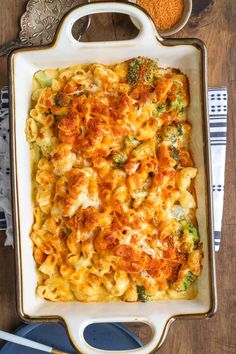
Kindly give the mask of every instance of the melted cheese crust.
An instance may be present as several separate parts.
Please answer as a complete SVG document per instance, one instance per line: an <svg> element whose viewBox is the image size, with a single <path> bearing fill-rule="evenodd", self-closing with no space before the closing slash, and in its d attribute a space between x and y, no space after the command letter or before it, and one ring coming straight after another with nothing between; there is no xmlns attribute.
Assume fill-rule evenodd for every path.
<svg viewBox="0 0 236 354"><path fill-rule="evenodd" d="M39 273L37 292L40 297L53 301L80 301L89 302L158 300L165 298L192 298L196 292L196 285L191 285L201 272L202 253L195 215L197 205L193 182L197 173L189 149L191 126L187 120L186 110L189 104L188 78L177 69L163 69L150 59L138 57L115 65L92 64L72 66L68 68L36 72L33 79L32 108L26 123L26 134L31 148L34 219L31 234L35 259Z"/></svg>

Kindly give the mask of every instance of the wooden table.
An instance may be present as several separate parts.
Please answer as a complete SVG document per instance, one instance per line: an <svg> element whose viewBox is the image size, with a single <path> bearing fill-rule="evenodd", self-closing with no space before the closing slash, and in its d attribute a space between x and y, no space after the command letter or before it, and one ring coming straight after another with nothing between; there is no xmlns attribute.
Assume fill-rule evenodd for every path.
<svg viewBox="0 0 236 354"><path fill-rule="evenodd" d="M162 354L166 353L195 354L231 354L236 353L235 285L236 277L236 238L235 234L236 222L235 198L236 190L236 165L234 153L236 146L236 130L233 115L236 110L236 29L235 21L236 15L236 0L215 0L213 6L204 14L200 17L199 21L195 18L179 33L177 37L197 37L205 41L208 50L209 64L209 86L227 86L229 94L229 108L225 195L225 202L222 234L223 232L222 242L220 250L216 255L219 305L218 311L214 318L207 320L178 320L171 327L167 339L158 353ZM3 232L0 238L0 328L12 332L20 323L15 310L15 293L14 278L15 280L13 249L9 247L3 248L4 234ZM94 17L89 30L85 39L125 39L135 35L136 31L128 19L122 15L107 15ZM15 38L19 30L18 18L25 10L26 0L1 0L0 9L0 45L7 41ZM5 58L0 58L0 87L7 82L7 67ZM148 333L144 327L138 328L133 327L139 334L144 341L148 340ZM200 4L207 0L196 0Z"/></svg>

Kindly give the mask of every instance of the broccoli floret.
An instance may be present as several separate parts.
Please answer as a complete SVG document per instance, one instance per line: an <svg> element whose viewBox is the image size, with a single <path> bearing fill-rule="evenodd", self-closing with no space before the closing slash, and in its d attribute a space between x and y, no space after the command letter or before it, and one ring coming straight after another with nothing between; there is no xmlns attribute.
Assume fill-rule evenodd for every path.
<svg viewBox="0 0 236 354"><path fill-rule="evenodd" d="M191 222L183 227L182 240L183 244L185 248L188 252L191 252L197 248L199 241L199 234L197 229Z"/></svg>
<svg viewBox="0 0 236 354"><path fill-rule="evenodd" d="M153 85L155 81L156 81L158 76L157 72L158 68L157 63L152 60L148 59L146 59L146 72L145 79L149 84Z"/></svg>
<svg viewBox="0 0 236 354"><path fill-rule="evenodd" d="M183 135L183 130L182 125L178 123L177 125L173 124L166 127L163 133L163 139L172 143L173 144L177 142L177 140L181 140L181 138Z"/></svg>
<svg viewBox="0 0 236 354"><path fill-rule="evenodd" d="M124 154L120 152L115 152L117 153L112 154L113 166L112 164L113 168L123 168L125 164L127 159L125 155Z"/></svg>
<svg viewBox="0 0 236 354"><path fill-rule="evenodd" d="M149 296L146 294L146 290L144 286L137 286L138 300L142 301L143 302L147 302L149 300Z"/></svg>
<svg viewBox="0 0 236 354"><path fill-rule="evenodd" d="M161 113L166 112L166 105L164 104L157 106L157 108L156 108L158 113Z"/></svg>
<svg viewBox="0 0 236 354"><path fill-rule="evenodd" d="M177 148L175 146L171 145L169 148L171 152L170 156L178 163L179 161L179 152Z"/></svg>
<svg viewBox="0 0 236 354"><path fill-rule="evenodd" d="M168 111L173 111L173 110L183 113L184 111L184 104L180 95L178 93L176 96L176 99L173 101L169 98L166 99L166 106Z"/></svg>
<svg viewBox="0 0 236 354"><path fill-rule="evenodd" d="M186 231L191 234L193 239L195 240L193 241L198 241L199 239L198 231L195 226L191 223L186 227Z"/></svg>
<svg viewBox="0 0 236 354"><path fill-rule="evenodd" d="M180 94L176 95L176 99L175 101L171 101L170 106L172 111L173 110L177 110L182 112L184 110L184 106L180 95L178 95Z"/></svg>
<svg viewBox="0 0 236 354"><path fill-rule="evenodd" d="M178 136L182 136L183 134L183 132L182 125L178 123L176 126L176 128L177 126Z"/></svg>
<svg viewBox="0 0 236 354"><path fill-rule="evenodd" d="M52 78L48 77L45 72L46 71L39 70L41 71L36 72L34 76L35 78L42 88L46 87L50 87L52 84Z"/></svg>
<svg viewBox="0 0 236 354"><path fill-rule="evenodd" d="M177 281L176 285L175 286L175 290L178 292L182 292L187 290L190 286L196 279L196 276L190 271L189 270L181 281Z"/></svg>
<svg viewBox="0 0 236 354"><path fill-rule="evenodd" d="M160 113L162 113L166 112L166 105L165 103L161 104L158 105L158 103L156 99L153 99L152 102L152 113L153 117L158 117Z"/></svg>
<svg viewBox="0 0 236 354"><path fill-rule="evenodd" d="M127 82L132 85L135 85L139 78L141 66L143 61L143 58L137 58L129 62L127 77Z"/></svg>
<svg viewBox="0 0 236 354"><path fill-rule="evenodd" d="M150 59L142 57L137 57L139 58L135 58L128 63L128 71L126 79L129 84L134 85L140 80L142 83L146 82L150 84L152 84L153 80L157 80L156 79L157 64L153 61Z"/></svg>

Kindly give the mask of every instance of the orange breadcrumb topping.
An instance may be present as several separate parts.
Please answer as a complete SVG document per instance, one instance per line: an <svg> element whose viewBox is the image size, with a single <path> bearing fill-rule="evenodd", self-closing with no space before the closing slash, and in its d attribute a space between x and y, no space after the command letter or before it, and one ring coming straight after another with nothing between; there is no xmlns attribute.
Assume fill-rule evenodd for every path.
<svg viewBox="0 0 236 354"><path fill-rule="evenodd" d="M183 4L183 0L137 0L137 4L141 6L150 14L154 21L158 29L162 31L167 30L174 26L180 19L182 15L184 6Z"/></svg>

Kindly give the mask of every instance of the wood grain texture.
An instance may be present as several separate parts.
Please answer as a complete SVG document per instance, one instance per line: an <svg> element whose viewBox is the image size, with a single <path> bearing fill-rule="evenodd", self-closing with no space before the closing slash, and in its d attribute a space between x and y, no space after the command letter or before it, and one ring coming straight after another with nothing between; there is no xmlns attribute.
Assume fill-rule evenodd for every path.
<svg viewBox="0 0 236 354"><path fill-rule="evenodd" d="M236 14L236 0L215 0L213 5L208 11L198 18L191 18L188 25L176 36L181 37L196 37L202 39L206 44L208 50L209 86L227 86L229 94L229 106L227 152L226 169L225 198L221 249L216 255L219 307L216 316L209 320L178 320L172 325L164 345L157 353L164 354L236 354L236 322L235 293L236 265L236 239L235 235L236 221L236 210L235 206L236 196L236 164L235 160L236 142L236 132L235 121L233 116L236 109L236 30L235 22ZM11 331L19 324L15 309L14 265L12 248L3 248L3 235L2 233L0 247L0 328ZM90 28L85 36L83 36L83 40L127 39L136 35L137 31L127 17L122 15L106 15L93 16ZM18 21L26 2L22 0L1 0L0 25L0 44L14 38L19 30ZM6 59L0 58L0 86L7 84L6 65ZM148 341L149 332L143 327L131 325L132 329L139 334L143 341Z"/></svg>

